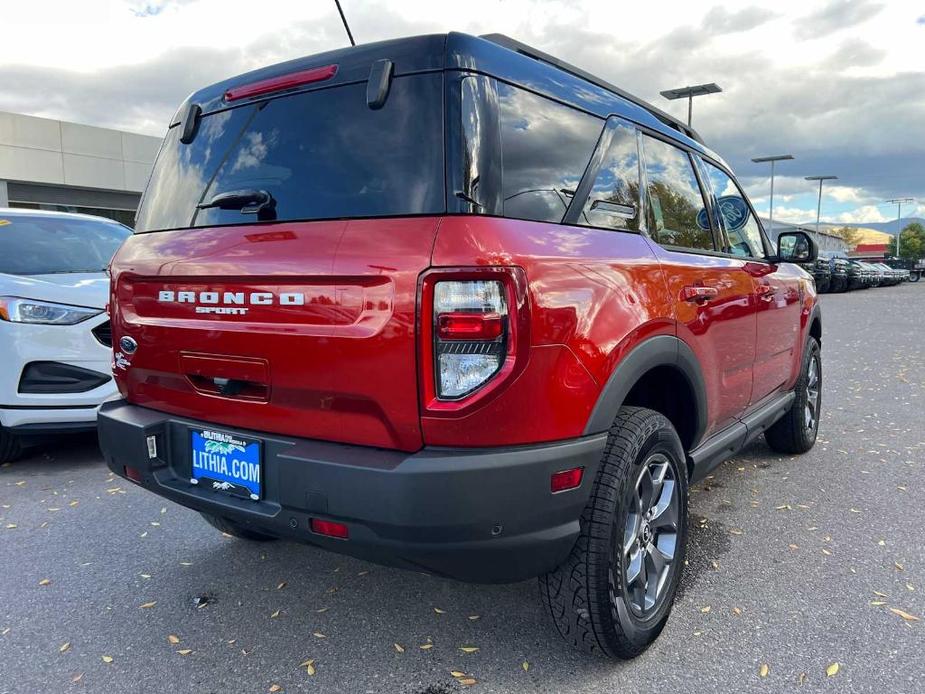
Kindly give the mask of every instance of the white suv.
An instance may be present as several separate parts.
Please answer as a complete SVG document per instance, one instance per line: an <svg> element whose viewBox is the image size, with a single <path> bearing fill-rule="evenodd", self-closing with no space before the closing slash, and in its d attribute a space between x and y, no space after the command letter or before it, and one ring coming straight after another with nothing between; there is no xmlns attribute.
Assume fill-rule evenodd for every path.
<svg viewBox="0 0 925 694"><path fill-rule="evenodd" d="M0 365L0 463L15 459L29 440L44 434L95 429L98 406L117 392L111 376L111 338L106 310L109 284L107 268L112 256L131 230L108 219L86 215L19 209L0 208Z"/></svg>

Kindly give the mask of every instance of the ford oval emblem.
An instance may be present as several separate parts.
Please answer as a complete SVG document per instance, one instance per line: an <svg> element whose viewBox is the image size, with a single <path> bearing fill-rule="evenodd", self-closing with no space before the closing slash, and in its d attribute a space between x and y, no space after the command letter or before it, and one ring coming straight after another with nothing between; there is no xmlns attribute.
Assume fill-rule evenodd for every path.
<svg viewBox="0 0 925 694"><path fill-rule="evenodd" d="M137 350L138 344L132 337L124 336L120 338L119 344L122 351L128 354L133 354Z"/></svg>

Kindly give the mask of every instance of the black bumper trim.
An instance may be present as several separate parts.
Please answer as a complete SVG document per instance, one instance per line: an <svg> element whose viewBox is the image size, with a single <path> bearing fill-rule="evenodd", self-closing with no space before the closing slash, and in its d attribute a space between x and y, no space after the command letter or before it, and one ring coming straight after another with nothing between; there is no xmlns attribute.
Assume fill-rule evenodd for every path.
<svg viewBox="0 0 925 694"><path fill-rule="evenodd" d="M466 581L492 583L520 581L550 571L565 559L578 536L580 515L588 500L606 440L606 433L542 445L472 449L427 448L408 453L239 430L173 416L117 400L102 405L98 421L101 447L110 470L124 477L126 465L141 471L143 487L192 509L229 518L258 531L298 540L380 563L430 572ZM264 441L263 499L254 502L190 485L189 428L197 426L235 431ZM307 527L311 517L337 520L350 526L350 540L344 541L312 534ZM549 489L551 473L580 466L586 468L580 488L553 495ZM158 458L148 458L147 436L156 436Z"/></svg>

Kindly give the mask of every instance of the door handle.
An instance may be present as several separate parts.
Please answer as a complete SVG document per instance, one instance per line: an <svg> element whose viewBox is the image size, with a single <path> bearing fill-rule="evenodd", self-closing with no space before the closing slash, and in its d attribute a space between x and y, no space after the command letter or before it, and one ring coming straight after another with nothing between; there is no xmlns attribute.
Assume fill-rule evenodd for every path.
<svg viewBox="0 0 925 694"><path fill-rule="evenodd" d="M756 295L762 300L768 302L773 300L777 290L774 286L767 284L759 284L756 288Z"/></svg>
<svg viewBox="0 0 925 694"><path fill-rule="evenodd" d="M717 297L719 293L717 288L704 286L685 286L681 292L681 299L684 301L698 303L705 303Z"/></svg>

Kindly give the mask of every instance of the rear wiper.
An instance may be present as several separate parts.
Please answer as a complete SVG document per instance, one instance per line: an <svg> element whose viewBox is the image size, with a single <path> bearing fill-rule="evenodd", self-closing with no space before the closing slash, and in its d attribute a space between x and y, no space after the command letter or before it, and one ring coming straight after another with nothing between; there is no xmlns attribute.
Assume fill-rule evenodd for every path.
<svg viewBox="0 0 925 694"><path fill-rule="evenodd" d="M243 214L257 214L259 220L264 221L276 220L276 200L267 190L247 189L217 194L210 200L197 205L197 209L205 209L216 208L224 210L238 210Z"/></svg>

